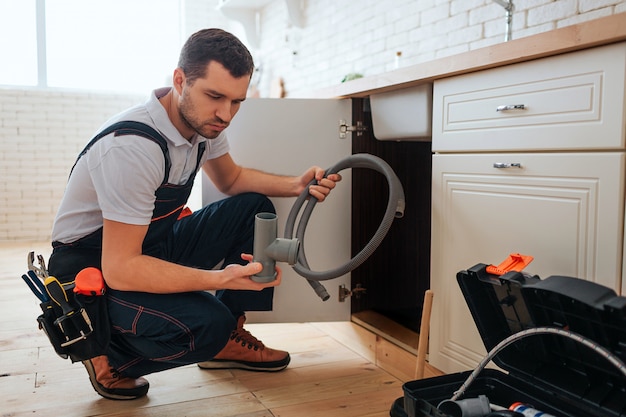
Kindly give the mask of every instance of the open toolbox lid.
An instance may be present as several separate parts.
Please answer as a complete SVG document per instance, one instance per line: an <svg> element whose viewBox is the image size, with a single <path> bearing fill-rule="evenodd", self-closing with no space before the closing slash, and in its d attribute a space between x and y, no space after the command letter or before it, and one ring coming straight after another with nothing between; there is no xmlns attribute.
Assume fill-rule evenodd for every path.
<svg viewBox="0 0 626 417"><path fill-rule="evenodd" d="M517 271L496 271L491 265L479 264L457 274L457 279L486 348L489 352L506 338L523 330L547 326L573 332L606 349L620 361L626 363L626 297L618 296L613 290L595 283L577 278L561 276L551 276L544 279ZM554 334L534 334L517 340L501 350L493 360L500 368L508 371L509 375L540 387L549 393L564 400L587 402L607 411L607 415L622 415L621 411L626 409L626 377L623 370L608 360L609 356L567 337Z"/></svg>

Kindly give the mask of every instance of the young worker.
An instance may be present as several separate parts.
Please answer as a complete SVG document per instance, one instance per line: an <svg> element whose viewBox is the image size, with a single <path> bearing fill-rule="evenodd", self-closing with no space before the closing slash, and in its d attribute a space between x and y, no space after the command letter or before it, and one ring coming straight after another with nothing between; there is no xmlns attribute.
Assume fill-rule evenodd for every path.
<svg viewBox="0 0 626 417"><path fill-rule="evenodd" d="M111 399L132 399L144 396L150 387L143 375L193 363L204 369L233 367L261 371L280 371L291 361L288 352L269 348L243 328L246 311L271 309L273 290L281 281L281 270L277 268L277 279L269 283L257 283L249 278L263 269L260 263L252 262L254 215L260 212L273 212L274 208L267 196L298 196L314 178L318 182L308 188L311 197L323 201L341 177L335 173L324 179L322 168L313 166L297 177L275 175L240 166L231 158L225 131L245 99L253 69L253 60L247 48L233 35L218 29L206 29L193 34L182 48L177 68L173 72L173 87L154 90L146 103L127 110L107 122L103 129L122 121L141 122L114 128L114 132L96 136L79 157L71 173L53 228L53 250L48 271L63 282L71 281L80 270L88 266L96 266L102 270L107 286L106 296L112 335L106 354L84 361L92 385L101 396ZM232 197L207 206L186 217L179 215L189 195L195 175L200 166L219 190ZM156 130L156 135L145 129L144 124Z"/></svg>

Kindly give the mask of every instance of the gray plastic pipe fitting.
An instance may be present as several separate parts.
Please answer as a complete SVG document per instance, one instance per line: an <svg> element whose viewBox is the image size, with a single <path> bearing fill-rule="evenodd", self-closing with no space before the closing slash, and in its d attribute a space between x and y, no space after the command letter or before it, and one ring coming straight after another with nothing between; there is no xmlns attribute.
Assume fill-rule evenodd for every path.
<svg viewBox="0 0 626 417"><path fill-rule="evenodd" d="M255 217L253 253L253 262L257 262L261 263L263 267L262 271L251 278L256 282L270 282L276 279L275 261L285 262L293 266L298 260L299 243L298 239L277 238L277 216L273 213L258 213Z"/></svg>
<svg viewBox="0 0 626 417"><path fill-rule="evenodd" d="M491 412L491 408L489 400L485 395L480 395L476 398L471 398L460 400L446 400L440 403L438 407L438 410L452 417L483 417Z"/></svg>

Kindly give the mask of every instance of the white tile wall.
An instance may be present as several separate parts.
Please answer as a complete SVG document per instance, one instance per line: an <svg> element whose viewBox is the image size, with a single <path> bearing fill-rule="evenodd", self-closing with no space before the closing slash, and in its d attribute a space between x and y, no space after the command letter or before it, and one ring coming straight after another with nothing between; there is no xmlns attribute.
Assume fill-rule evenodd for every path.
<svg viewBox="0 0 626 417"><path fill-rule="evenodd" d="M306 96L310 91L339 83L346 74L357 72L367 76L394 69L396 52L401 50L400 66L406 66L504 41L504 9L488 0L302 0L305 25L302 29L290 26L284 0L270 0L260 12L261 45L252 51L260 70L259 89L262 95L268 95L272 81L281 77L288 97ZM98 127L111 115L145 99L144 97L29 89L0 88L0 241L48 239L54 215L63 192L68 173L77 154ZM592 19L626 11L626 0L514 0L513 38L519 38ZM244 30L238 23L226 20L215 8L216 0L185 0L185 26L183 40L191 33L203 27L217 26L244 37Z"/></svg>

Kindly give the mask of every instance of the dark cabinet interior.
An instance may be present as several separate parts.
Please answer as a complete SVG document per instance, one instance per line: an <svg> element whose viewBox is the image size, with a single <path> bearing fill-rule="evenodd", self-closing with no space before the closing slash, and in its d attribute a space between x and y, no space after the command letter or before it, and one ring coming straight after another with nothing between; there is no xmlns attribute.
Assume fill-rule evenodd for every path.
<svg viewBox="0 0 626 417"><path fill-rule="evenodd" d="M364 98L352 98L353 122L362 121L367 129L359 136L352 134L352 153L370 153L383 159L392 167L403 185L406 203L405 215L401 218L395 219L387 235L373 255L352 273L352 288L359 286L366 289L351 298L352 314L367 310L376 312L414 331L419 331L424 294L430 285L431 184L431 142L411 142L379 141L373 136L371 114L368 100ZM388 197L387 181L382 174L372 170L354 168L352 174L352 256L358 253L369 241L378 227L385 211Z"/></svg>

